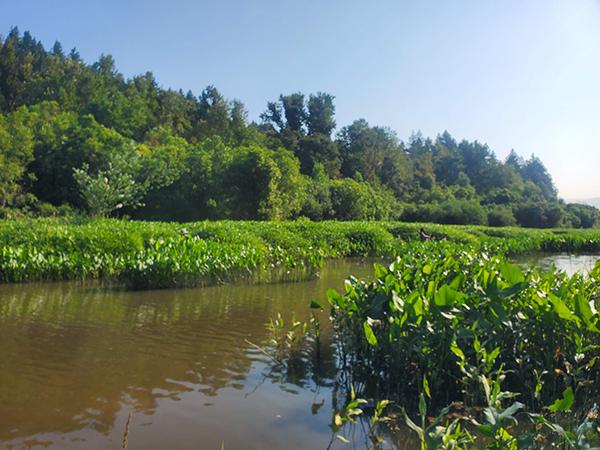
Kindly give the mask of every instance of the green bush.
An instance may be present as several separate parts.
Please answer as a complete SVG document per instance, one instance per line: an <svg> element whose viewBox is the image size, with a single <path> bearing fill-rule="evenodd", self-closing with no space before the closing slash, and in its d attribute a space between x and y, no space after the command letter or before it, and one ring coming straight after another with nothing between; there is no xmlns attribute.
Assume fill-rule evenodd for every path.
<svg viewBox="0 0 600 450"><path fill-rule="evenodd" d="M516 220L514 216L511 208L503 205L495 205L491 207L488 213L488 224L495 227L516 226Z"/></svg>

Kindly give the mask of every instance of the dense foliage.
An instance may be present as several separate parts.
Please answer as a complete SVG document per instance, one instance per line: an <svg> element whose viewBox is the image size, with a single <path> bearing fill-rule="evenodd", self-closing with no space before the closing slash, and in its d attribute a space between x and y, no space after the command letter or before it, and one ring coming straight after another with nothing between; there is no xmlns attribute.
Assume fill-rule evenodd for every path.
<svg viewBox="0 0 600 450"><path fill-rule="evenodd" d="M211 85L199 95L161 88L150 72L127 80L117 71L112 57L104 54L92 65L84 63L75 49L66 55L58 42L49 52L27 32L21 35L15 27L0 42L0 215L12 217L27 215L63 215L75 208L96 216L127 215L144 219L189 221L210 218L287 220L303 216L313 219L426 221L455 224L521 225L531 227L594 227L600 220L600 210L584 205L567 205L558 199L552 179L541 161L533 155L525 161L514 152L502 163L486 145L478 142L456 141L447 131L431 140L417 133L404 143L388 128L369 125L363 118L336 130L334 97L326 93L281 95L277 101L268 103L259 123L249 123L241 101L228 101Z"/></svg>
<svg viewBox="0 0 600 450"><path fill-rule="evenodd" d="M61 219L0 220L0 282L35 280L104 279L127 283L138 288L188 286L245 278L256 281L303 279L316 273L324 259L347 256L392 256L412 249L415 241L419 240L419 224L392 222L314 222L303 220L294 222L208 221L183 224L173 223L125 221L113 219L72 222ZM430 225L427 230L436 239L447 239L473 248L505 254L529 251L600 251L600 234L590 230L528 230L520 228L499 229L477 226Z"/></svg>
<svg viewBox="0 0 600 450"><path fill-rule="evenodd" d="M349 280L342 295L332 291L329 296L338 328L343 332L353 367L363 372L364 379L375 379L397 398L417 398L423 376L428 376L431 393L439 405L459 400L469 405L480 405L482 392L477 389L479 376L490 372L492 367L502 367L507 372L505 386L511 391L520 393L520 400L535 410L549 404L569 386L585 401L597 399L600 373L595 363L598 356L600 281L600 265L586 278L579 274L572 277L557 272L539 273L533 269L525 271L499 257L493 257L447 241L414 245L388 267L378 266L374 281Z"/></svg>

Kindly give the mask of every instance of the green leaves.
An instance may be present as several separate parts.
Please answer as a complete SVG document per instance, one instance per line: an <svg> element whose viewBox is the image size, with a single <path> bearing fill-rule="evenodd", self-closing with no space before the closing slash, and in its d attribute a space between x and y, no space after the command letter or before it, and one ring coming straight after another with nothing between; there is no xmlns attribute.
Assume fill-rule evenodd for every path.
<svg viewBox="0 0 600 450"><path fill-rule="evenodd" d="M374 333L372 328L368 320L363 323L363 328L365 337L367 341L370 345L374 347L377 346L378 342L377 338Z"/></svg>
<svg viewBox="0 0 600 450"><path fill-rule="evenodd" d="M570 411L575 401L575 397L572 388L568 387L563 393L561 398L555 400L553 404L548 407L549 410L553 412L566 412Z"/></svg>
<svg viewBox="0 0 600 450"><path fill-rule="evenodd" d="M525 279L520 268L512 263L504 262L499 265L499 269L502 276L507 283L511 286L524 281Z"/></svg>
<svg viewBox="0 0 600 450"><path fill-rule="evenodd" d="M451 307L458 303L463 302L465 295L455 290L448 285L444 285L435 293L434 298L435 305L439 307Z"/></svg>
<svg viewBox="0 0 600 450"><path fill-rule="evenodd" d="M596 325L598 319L594 317L595 315L592 310L590 305L590 301L584 296L580 294L576 294L574 299L575 313L585 324L589 330L598 333L600 332Z"/></svg>
<svg viewBox="0 0 600 450"><path fill-rule="evenodd" d="M469 249L451 242L429 242L407 247L387 270L379 270L380 277L368 281L350 280L342 297L345 305L336 312L335 321L351 359L357 366L357 373L383 373L397 398L414 398L417 383L424 397L417 400L420 408L425 407L424 400L432 397L433 404L439 401L439 392L453 392L462 402L480 406L485 394L490 403L486 413L489 423L505 423L492 431L518 446L530 441L530 435L519 444L509 429L499 430L513 423L521 410L534 409L552 402L550 386L564 386L565 380L576 379L580 389L593 396L596 389L594 382L600 371L597 323L599 319L594 303L600 296L600 283L580 277L571 278L551 272L541 273L533 269L525 271L510 263L504 258ZM517 391L505 397L498 384L507 376ZM484 379L492 379L499 370L498 383L483 384L483 391L474 387ZM422 384L413 381L417 370L428 375ZM552 408L570 408L568 390L562 402Z"/></svg>
<svg viewBox="0 0 600 450"><path fill-rule="evenodd" d="M549 297L553 306L554 312L562 319L579 323L579 318L573 314L573 313L561 299L552 293L548 293L548 297Z"/></svg>

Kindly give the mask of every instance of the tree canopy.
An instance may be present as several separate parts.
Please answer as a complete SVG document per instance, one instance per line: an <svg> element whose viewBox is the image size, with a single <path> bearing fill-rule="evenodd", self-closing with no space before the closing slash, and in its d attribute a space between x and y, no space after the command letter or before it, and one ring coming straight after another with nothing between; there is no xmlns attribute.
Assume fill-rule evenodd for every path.
<svg viewBox="0 0 600 450"><path fill-rule="evenodd" d="M315 220L400 220L545 227L563 226L592 227L600 223L600 210L584 205L568 205L559 200L551 175L537 155L524 158L514 151L502 162L485 143L455 139L446 130L433 139L416 132L404 143L391 129L359 119L338 128L334 96L324 92L283 94L267 103L258 123L250 122L242 101L226 99L216 87L208 86L199 94L162 88L150 72L127 79L120 73L112 56L102 54L94 64L84 63L75 48L66 52L57 41L49 51L29 33L14 28L0 40L0 216L35 214L58 214L73 210L102 215L126 215L139 219L188 220L224 218L278 220L306 217Z"/></svg>

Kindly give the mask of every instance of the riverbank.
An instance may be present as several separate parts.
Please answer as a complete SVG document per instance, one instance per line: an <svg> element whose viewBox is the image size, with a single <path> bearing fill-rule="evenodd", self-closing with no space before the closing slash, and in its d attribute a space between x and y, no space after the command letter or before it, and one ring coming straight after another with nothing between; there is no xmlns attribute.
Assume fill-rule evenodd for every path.
<svg viewBox="0 0 600 450"><path fill-rule="evenodd" d="M15 282L49 280L74 280L97 279L122 283L134 288L159 288L204 285L227 281L246 280L257 282L284 281L306 279L317 274L325 258L364 256L397 256L411 243L419 241L419 230L422 226L437 240L446 240L463 244L471 248L483 248L492 253L513 254L535 251L600 251L600 232L596 230L542 230L384 222L277 222L225 221L185 223L140 222L117 220L92 220L79 223L46 219L18 221L0 220L0 282Z"/></svg>

